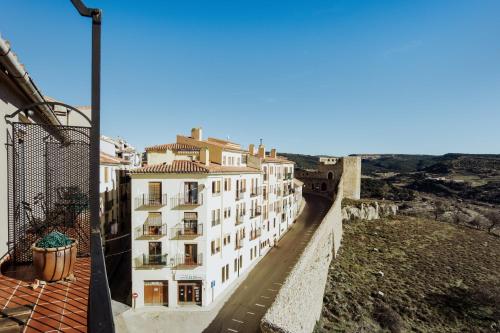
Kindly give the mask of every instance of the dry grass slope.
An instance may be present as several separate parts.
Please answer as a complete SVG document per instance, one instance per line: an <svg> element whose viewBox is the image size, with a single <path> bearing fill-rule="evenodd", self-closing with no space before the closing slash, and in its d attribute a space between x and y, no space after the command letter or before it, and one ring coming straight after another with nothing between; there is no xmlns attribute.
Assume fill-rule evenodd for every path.
<svg viewBox="0 0 500 333"><path fill-rule="evenodd" d="M316 332L500 332L500 239L484 232L433 221L408 217L400 217L392 219L347 223L340 255L331 265L324 300L322 317L317 325Z"/></svg>

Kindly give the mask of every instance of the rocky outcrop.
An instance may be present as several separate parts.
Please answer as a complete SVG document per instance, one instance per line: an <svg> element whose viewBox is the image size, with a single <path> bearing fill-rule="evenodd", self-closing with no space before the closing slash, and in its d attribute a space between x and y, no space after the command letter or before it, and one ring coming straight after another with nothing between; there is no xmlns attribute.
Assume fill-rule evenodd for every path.
<svg viewBox="0 0 500 333"><path fill-rule="evenodd" d="M398 205L394 203L390 203L373 201L374 202L360 202L353 205L349 204L344 206L342 209L342 218L344 221L359 220L373 220L395 215L398 213Z"/></svg>

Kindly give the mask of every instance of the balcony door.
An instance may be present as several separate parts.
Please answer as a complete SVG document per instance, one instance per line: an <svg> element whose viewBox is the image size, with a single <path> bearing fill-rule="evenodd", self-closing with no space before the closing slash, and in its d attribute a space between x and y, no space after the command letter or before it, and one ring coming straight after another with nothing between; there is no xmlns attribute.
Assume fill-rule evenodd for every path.
<svg viewBox="0 0 500 333"><path fill-rule="evenodd" d="M185 264L191 265L197 263L197 244L185 244Z"/></svg>
<svg viewBox="0 0 500 333"><path fill-rule="evenodd" d="M160 264L161 262L162 248L162 243L160 242L149 242L149 263L152 264Z"/></svg>
<svg viewBox="0 0 500 333"><path fill-rule="evenodd" d="M161 195L162 191L161 182L149 182L148 186L149 194L149 205L161 205Z"/></svg>
<svg viewBox="0 0 500 333"><path fill-rule="evenodd" d="M185 212L184 215L184 232L185 234L189 234L196 235L198 230L198 219L197 212Z"/></svg>
<svg viewBox="0 0 500 333"><path fill-rule="evenodd" d="M186 204L197 204L198 202L198 183L196 182L185 182L184 185L184 200Z"/></svg>

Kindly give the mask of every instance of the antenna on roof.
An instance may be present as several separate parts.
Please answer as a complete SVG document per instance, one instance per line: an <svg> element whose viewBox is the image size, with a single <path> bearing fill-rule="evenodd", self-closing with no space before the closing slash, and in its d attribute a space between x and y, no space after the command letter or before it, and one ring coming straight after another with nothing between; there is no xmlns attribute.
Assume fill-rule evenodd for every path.
<svg viewBox="0 0 500 333"><path fill-rule="evenodd" d="M262 137L261 139L260 137L260 145L262 145L263 141Z"/></svg>

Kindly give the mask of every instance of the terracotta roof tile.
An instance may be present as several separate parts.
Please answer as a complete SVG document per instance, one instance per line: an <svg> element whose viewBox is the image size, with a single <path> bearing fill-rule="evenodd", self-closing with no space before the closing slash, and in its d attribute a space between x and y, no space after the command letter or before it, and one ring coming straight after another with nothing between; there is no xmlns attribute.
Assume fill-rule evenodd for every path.
<svg viewBox="0 0 500 333"><path fill-rule="evenodd" d="M130 172L137 174L144 173L212 173L259 173L262 171L256 168L237 166L222 166L218 164L211 163L208 167L199 162L184 160L176 160L171 164L160 164L150 165L135 169Z"/></svg>
<svg viewBox="0 0 500 333"><path fill-rule="evenodd" d="M163 144L147 147L144 149L147 151L163 151L168 150L187 151L196 152L200 151L200 148L192 145L179 143L171 143L169 144Z"/></svg>
<svg viewBox="0 0 500 333"><path fill-rule="evenodd" d="M100 163L103 164L117 164L115 165L123 164L127 164L128 162L124 160L110 155L102 152L100 152Z"/></svg>

